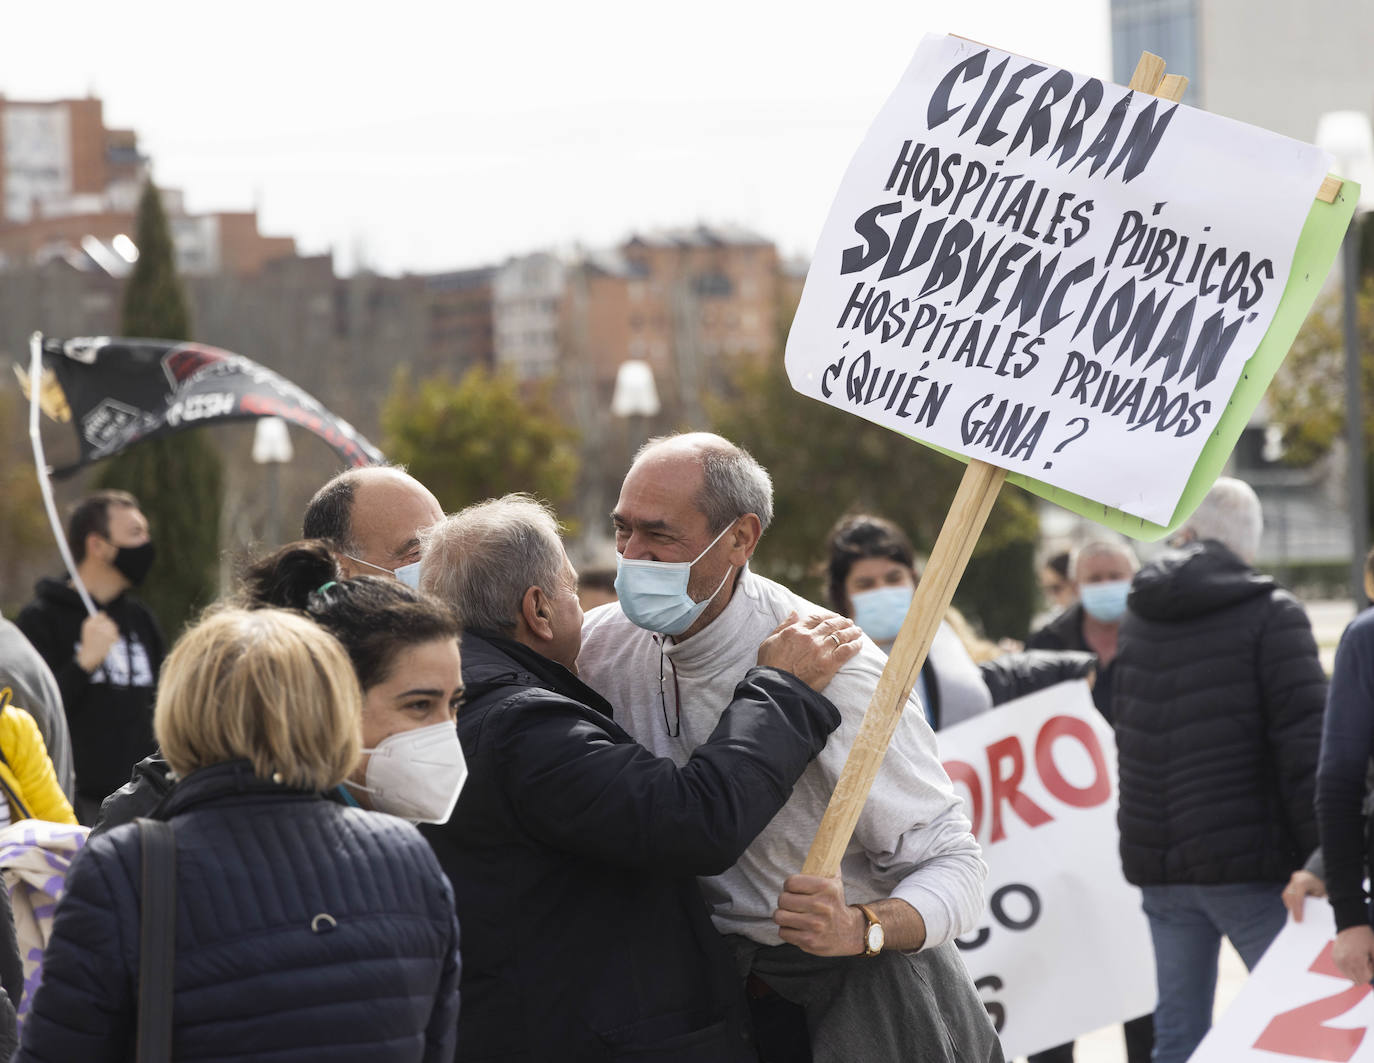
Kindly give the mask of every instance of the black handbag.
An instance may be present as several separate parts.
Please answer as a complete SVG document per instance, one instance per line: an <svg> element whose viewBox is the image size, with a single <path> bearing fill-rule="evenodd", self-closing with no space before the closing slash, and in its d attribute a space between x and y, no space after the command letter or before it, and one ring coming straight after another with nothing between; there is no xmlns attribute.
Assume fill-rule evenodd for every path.
<svg viewBox="0 0 1374 1063"><path fill-rule="evenodd" d="M139 989L136 1060L140 1063L171 1063L175 944L176 898L175 840L171 823L139 817L142 849L140 931Z"/></svg>

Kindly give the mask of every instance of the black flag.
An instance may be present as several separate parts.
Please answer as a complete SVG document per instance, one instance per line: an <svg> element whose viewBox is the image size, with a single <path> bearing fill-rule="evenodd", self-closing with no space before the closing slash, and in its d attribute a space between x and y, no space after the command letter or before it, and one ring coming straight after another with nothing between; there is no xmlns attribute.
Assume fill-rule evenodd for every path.
<svg viewBox="0 0 1374 1063"><path fill-rule="evenodd" d="M199 343L99 337L64 340L45 338L42 345L43 364L54 371L67 401L80 446L80 460L53 472L60 477L92 462L115 455L133 444L213 422L275 416L314 433L353 467L382 463L385 457L348 424L290 381L245 357Z"/></svg>

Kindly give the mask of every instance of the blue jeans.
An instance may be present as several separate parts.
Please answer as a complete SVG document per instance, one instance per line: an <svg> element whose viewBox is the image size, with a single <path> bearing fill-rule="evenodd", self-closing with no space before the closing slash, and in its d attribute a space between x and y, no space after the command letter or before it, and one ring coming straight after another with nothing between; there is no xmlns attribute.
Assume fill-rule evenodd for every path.
<svg viewBox="0 0 1374 1063"><path fill-rule="evenodd" d="M1247 883L1243 884L1143 886L1143 909L1148 918L1154 947L1158 996L1154 1024L1155 1032L1154 1063L1185 1063L1211 1027L1221 937L1225 934L1248 968L1252 969L1285 924L1286 912L1281 899L1282 883Z"/></svg>

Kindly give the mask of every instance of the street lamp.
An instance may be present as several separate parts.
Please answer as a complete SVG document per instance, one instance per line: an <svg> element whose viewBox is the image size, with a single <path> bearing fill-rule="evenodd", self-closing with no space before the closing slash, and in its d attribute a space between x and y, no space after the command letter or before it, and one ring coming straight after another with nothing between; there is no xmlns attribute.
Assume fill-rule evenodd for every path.
<svg viewBox="0 0 1374 1063"><path fill-rule="evenodd" d="M1374 208L1374 137L1367 114L1356 111L1325 112L1318 121L1316 144L1334 156L1338 175L1361 184L1360 196L1343 244L1342 259L1346 402L1346 439L1348 454L1348 489L1351 514L1352 556L1350 575L1352 596L1357 606L1364 601L1363 559L1369 547L1368 509L1364 444L1358 316L1358 296L1360 265L1360 212Z"/></svg>
<svg viewBox="0 0 1374 1063"><path fill-rule="evenodd" d="M661 408L652 370L648 362L636 359L624 361L618 368L611 404L612 415L630 420L630 459L644 441L644 427L646 418L657 416Z"/></svg>
<svg viewBox="0 0 1374 1063"><path fill-rule="evenodd" d="M251 457L255 463L268 466L268 518L264 539L272 546L279 545L281 519L279 482L281 466L293 459L293 450L286 421L274 416L259 418L256 423Z"/></svg>

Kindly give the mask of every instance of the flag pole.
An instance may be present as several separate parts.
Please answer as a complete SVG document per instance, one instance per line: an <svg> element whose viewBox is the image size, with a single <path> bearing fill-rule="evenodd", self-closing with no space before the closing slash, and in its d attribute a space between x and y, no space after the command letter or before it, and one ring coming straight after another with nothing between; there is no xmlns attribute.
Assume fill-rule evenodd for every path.
<svg viewBox="0 0 1374 1063"><path fill-rule="evenodd" d="M29 396L30 400L29 432L33 450L38 480L48 518L61 555L74 587L90 615L95 615L97 609L78 573L57 512L49 476L50 470L45 457L40 428L40 401L39 397L43 371L42 360L42 332L36 331L31 335L30 346Z"/></svg>

